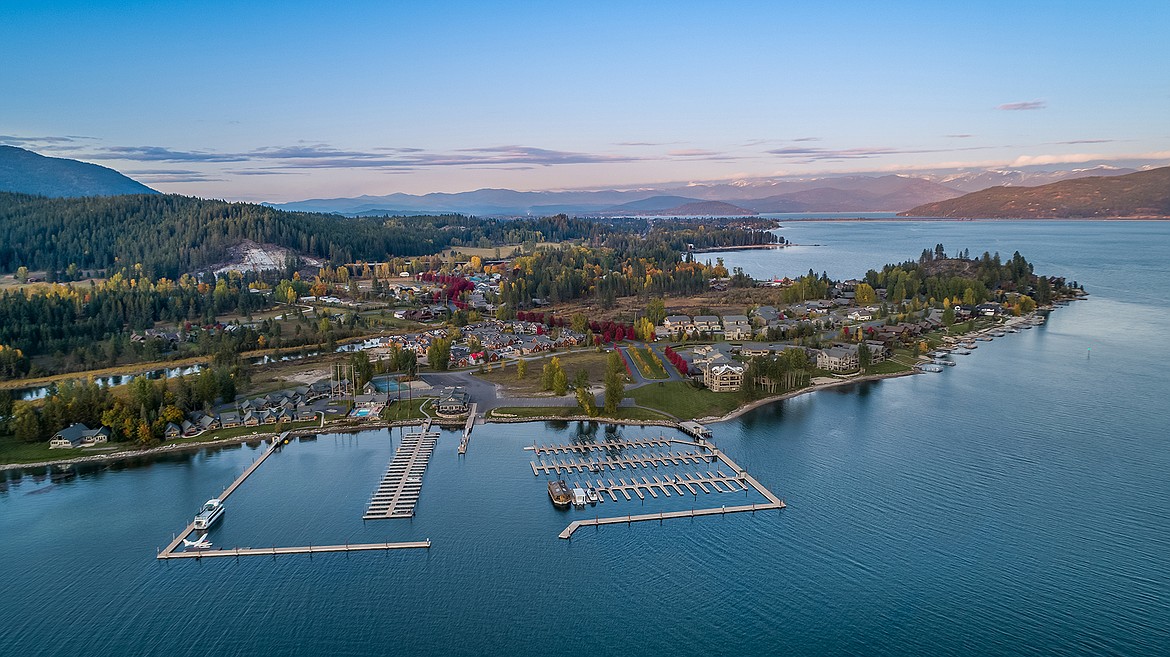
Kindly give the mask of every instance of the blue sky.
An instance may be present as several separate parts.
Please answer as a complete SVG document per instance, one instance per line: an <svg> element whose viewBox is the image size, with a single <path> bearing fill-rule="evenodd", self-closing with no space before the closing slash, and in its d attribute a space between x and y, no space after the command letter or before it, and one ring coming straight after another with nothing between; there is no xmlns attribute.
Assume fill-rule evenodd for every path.
<svg viewBox="0 0 1170 657"><path fill-rule="evenodd" d="M5 0L0 15L0 142L112 166L162 190L203 196L273 201L397 192L460 191L485 187L552 189L849 172L917 171L958 167L1170 163L1170 9L1162 2L929 2L541 3L537 2L457 3L360 2L300 3L25 2Z"/></svg>

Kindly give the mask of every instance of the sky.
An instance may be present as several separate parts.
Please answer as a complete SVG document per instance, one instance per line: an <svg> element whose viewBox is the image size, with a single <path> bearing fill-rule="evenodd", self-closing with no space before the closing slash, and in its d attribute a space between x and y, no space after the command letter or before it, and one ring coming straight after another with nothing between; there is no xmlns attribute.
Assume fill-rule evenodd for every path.
<svg viewBox="0 0 1170 657"><path fill-rule="evenodd" d="M503 187L520 190L635 187L655 183L994 167L1170 164L1170 13L1164 0L1121 2L692 2L214 2L0 0L0 143L110 166L162 191L216 198L273 201Z"/></svg>

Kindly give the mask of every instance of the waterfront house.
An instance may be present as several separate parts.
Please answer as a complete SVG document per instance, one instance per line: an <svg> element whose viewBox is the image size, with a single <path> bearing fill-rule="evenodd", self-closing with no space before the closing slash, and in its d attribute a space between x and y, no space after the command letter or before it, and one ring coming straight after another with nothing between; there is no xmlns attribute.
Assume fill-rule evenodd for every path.
<svg viewBox="0 0 1170 657"><path fill-rule="evenodd" d="M223 428L233 428L241 426L241 420L240 413L235 411L227 411L221 414L219 422Z"/></svg>
<svg viewBox="0 0 1170 657"><path fill-rule="evenodd" d="M107 442L111 431L105 427L90 430L85 424L75 423L59 431L50 438L50 449L87 447Z"/></svg>
<svg viewBox="0 0 1170 657"><path fill-rule="evenodd" d="M436 404L436 409L440 415L451 416L455 416L465 414L469 412L470 398L468 394L462 390L457 388L445 388Z"/></svg>
<svg viewBox="0 0 1170 657"><path fill-rule="evenodd" d="M704 385L713 392L734 392L740 390L743 382L745 369L743 365L735 362L729 362L718 364L712 364L704 368L703 379Z"/></svg>
<svg viewBox="0 0 1170 657"><path fill-rule="evenodd" d="M839 345L820 351L817 356L817 368L824 370L838 372L855 370L859 368L859 357L856 345Z"/></svg>
<svg viewBox="0 0 1170 657"><path fill-rule="evenodd" d="M164 438L168 439L174 439L179 437L183 434L180 426L172 422L168 422L164 430Z"/></svg>

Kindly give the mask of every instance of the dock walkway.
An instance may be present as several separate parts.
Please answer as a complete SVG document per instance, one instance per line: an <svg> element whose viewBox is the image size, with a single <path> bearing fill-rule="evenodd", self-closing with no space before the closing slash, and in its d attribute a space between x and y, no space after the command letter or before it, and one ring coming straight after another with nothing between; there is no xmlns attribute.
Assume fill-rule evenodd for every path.
<svg viewBox="0 0 1170 657"><path fill-rule="evenodd" d="M268 448L235 480L217 497L222 503L287 439L289 432L283 432L276 439L272 441ZM192 522L179 534L175 537L173 541L156 556L160 559L176 558L187 553L175 551L182 543L195 529Z"/></svg>
<svg viewBox="0 0 1170 657"><path fill-rule="evenodd" d="M624 478L603 480L598 478L593 485L587 479L582 486L578 481L571 484L585 489L591 485L602 495L608 495L613 502L619 501L618 494L622 495L627 501L633 500L631 493L644 501L646 494L653 498L657 498L659 493L666 497L674 495L683 496L688 493L696 497L701 492L705 494L716 493L743 492L753 489L744 476L730 476L718 470L714 473L709 472L689 474L683 473L672 476L668 475L661 477L655 476L648 478L644 476L639 478L631 477L628 484Z"/></svg>
<svg viewBox="0 0 1170 657"><path fill-rule="evenodd" d="M558 536L562 539L569 539L579 528L587 526L597 526L613 524L628 524L656 520L717 515L724 515L730 513L755 512L776 509L782 509L786 506L782 500L777 503L758 504L729 507L698 509L668 512L599 518L580 520L571 522Z"/></svg>
<svg viewBox="0 0 1170 657"><path fill-rule="evenodd" d="M477 403L473 402L469 408L468 418L464 428L463 434L458 449L458 455L465 455L467 450L473 428L477 421Z"/></svg>
<svg viewBox="0 0 1170 657"><path fill-rule="evenodd" d="M542 461L530 462L534 475L570 473L599 472L603 469L622 470L643 468L644 469L682 465L696 465L714 462L716 458L714 453L699 451L684 451L686 452L639 453L603 458L573 458L564 460L550 459L549 464Z"/></svg>
<svg viewBox="0 0 1170 657"><path fill-rule="evenodd" d="M621 441L562 445L534 445L524 449L530 449L537 457L549 454L585 453L595 451L618 449L622 450L629 449L651 449L668 447L673 443L694 444L683 441L673 441L664 437L657 439Z"/></svg>
<svg viewBox="0 0 1170 657"><path fill-rule="evenodd" d="M387 519L412 517L421 491L422 479L440 433L425 431L405 434L399 447L390 463L378 488L373 495L368 510L362 519Z"/></svg>
<svg viewBox="0 0 1170 657"><path fill-rule="evenodd" d="M358 544L328 545L285 547L251 548L217 549L211 550L194 550L174 553L160 554L158 559L195 559L225 557L260 556L271 556L297 554L329 553L363 551L428 548L431 544L429 539L425 541L413 542Z"/></svg>

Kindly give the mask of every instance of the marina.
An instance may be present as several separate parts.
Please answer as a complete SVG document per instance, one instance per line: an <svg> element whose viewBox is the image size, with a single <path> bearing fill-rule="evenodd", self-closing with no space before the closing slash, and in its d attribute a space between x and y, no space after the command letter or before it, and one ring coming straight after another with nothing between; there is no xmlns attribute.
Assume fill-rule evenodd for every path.
<svg viewBox="0 0 1170 657"><path fill-rule="evenodd" d="M422 487L422 479L440 434L429 430L429 421L422 431L405 434L377 489L371 498L369 507L364 516L363 520L380 519L412 518Z"/></svg>
<svg viewBox="0 0 1170 657"><path fill-rule="evenodd" d="M593 451L636 449L645 449L667 447L676 442L685 442L683 441L673 441L663 437L658 439L618 441L609 441L602 443L593 443L558 445L534 445L524 449L533 451L538 456L553 454L586 453Z"/></svg>
<svg viewBox="0 0 1170 657"><path fill-rule="evenodd" d="M605 458L579 459L569 459L565 460L551 459L549 463L541 462L530 462L534 475L547 474L598 472L604 469L618 470L655 468L682 465L695 465L715 461L715 454L696 451L687 452L645 453Z"/></svg>
<svg viewBox="0 0 1170 657"><path fill-rule="evenodd" d="M633 501L636 497L643 504L649 499L692 496L696 500L700 494L729 493L756 493L766 499L764 503L669 511L646 514L603 517L573 521L557 536L568 540L580 527L716 515L786 508L785 502L767 489L723 452L714 446L660 437L621 441L551 445L534 445L523 448L549 460L530 461L533 476L593 473L608 469L612 471L641 470L639 474L628 473L621 477L585 478L568 484L564 480L550 481L548 487L554 506L566 509L564 495L571 487L573 506L579 509L605 502ZM638 449L638 453L600 458L584 456L593 452L614 449ZM703 471L658 473L657 468L690 467L704 465ZM670 451L675 444L692 448L687 451ZM723 467L710 467L717 462Z"/></svg>

